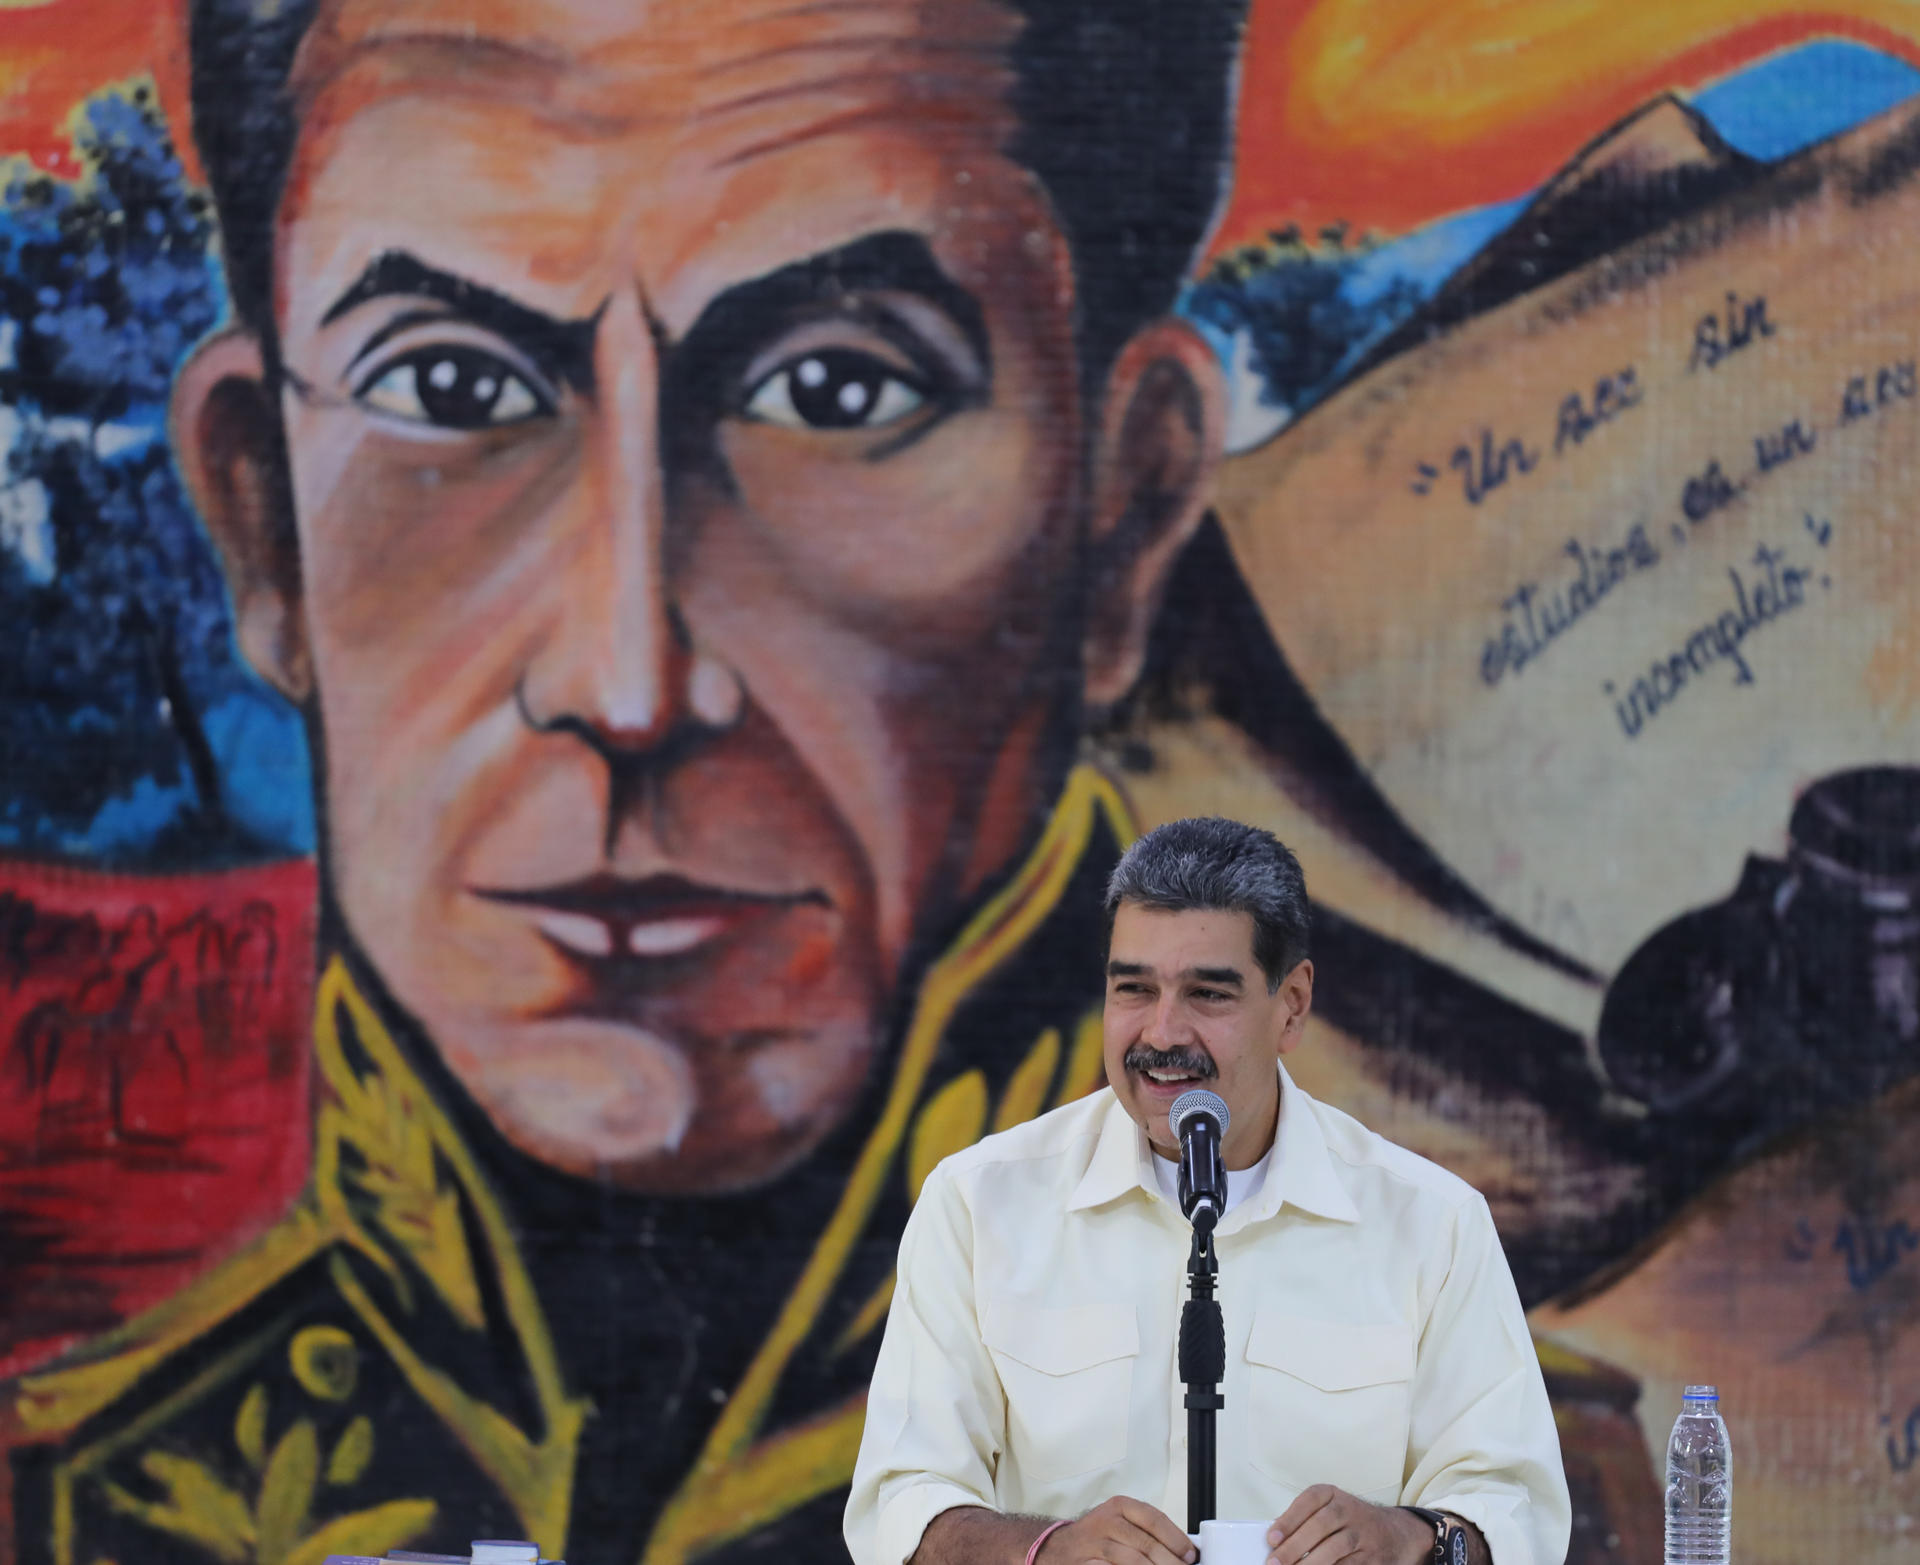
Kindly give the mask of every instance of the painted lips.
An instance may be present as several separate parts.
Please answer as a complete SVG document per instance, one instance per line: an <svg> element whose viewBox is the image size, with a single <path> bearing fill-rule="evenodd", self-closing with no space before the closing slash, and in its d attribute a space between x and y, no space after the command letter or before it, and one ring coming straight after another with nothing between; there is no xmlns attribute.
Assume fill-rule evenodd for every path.
<svg viewBox="0 0 1920 1565"><path fill-rule="evenodd" d="M816 895L769 896L723 890L669 875L633 880L602 873L571 882L526 890L481 889L477 894L489 901L525 908L534 927L550 941L572 955L590 959L633 958L655 960L687 955L746 921L799 904L824 901Z"/></svg>

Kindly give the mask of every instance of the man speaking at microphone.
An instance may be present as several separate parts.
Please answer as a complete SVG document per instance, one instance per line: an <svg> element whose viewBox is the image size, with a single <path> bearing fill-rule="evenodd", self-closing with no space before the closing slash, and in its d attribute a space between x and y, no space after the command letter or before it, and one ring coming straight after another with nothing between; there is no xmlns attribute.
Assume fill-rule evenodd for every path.
<svg viewBox="0 0 1920 1565"><path fill-rule="evenodd" d="M1218 1517L1267 1521L1267 1559L1281 1565L1562 1565L1571 1515L1555 1427L1523 1314L1485 1202L1469 1185L1306 1095L1279 1063L1300 1041L1312 998L1308 901L1298 861L1272 834L1228 820L1175 821L1141 838L1112 873L1104 1033L1107 1089L951 1156L929 1175L901 1242L897 1280L845 1520L854 1565L1187 1565L1197 1557L1176 1517L1186 1512L1187 1424L1175 1354L1192 1231L1180 1208L1173 1101L1200 1087L1227 1104L1225 1209L1214 1232L1227 1359L1216 1431Z"/></svg>

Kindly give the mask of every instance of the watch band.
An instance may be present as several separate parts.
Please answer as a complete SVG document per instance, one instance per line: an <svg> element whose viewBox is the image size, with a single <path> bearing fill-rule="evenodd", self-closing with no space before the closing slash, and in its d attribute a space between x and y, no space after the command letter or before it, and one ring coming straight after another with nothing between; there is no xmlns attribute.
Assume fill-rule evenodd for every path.
<svg viewBox="0 0 1920 1565"><path fill-rule="evenodd" d="M1405 1506L1401 1508L1417 1516L1435 1530L1435 1542L1431 1557L1434 1565L1468 1565L1468 1543L1464 1525L1456 1518L1447 1513L1421 1507Z"/></svg>

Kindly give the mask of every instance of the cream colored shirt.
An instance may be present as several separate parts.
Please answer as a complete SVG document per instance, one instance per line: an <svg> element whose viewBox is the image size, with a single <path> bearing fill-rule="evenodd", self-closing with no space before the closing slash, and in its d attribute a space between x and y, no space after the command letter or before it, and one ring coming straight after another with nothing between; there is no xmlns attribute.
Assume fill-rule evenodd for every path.
<svg viewBox="0 0 1920 1565"><path fill-rule="evenodd" d="M1186 1523L1187 1422L1175 1351L1191 1229L1159 1191L1146 1138L1108 1089L948 1157L928 1178L902 1238L896 1290L874 1376L844 1527L854 1565L902 1565L930 1521L956 1505L1068 1518L1123 1493ZM1484 1200L1466 1183L1306 1095L1284 1072L1277 1138L1262 1187L1223 1218L1216 1236L1228 1360L1217 1429L1217 1514L1224 1519L1274 1519L1311 1484L1327 1482L1374 1502L1448 1509L1478 1525L1497 1565L1563 1565L1571 1514L1556 1430L1525 1319Z"/></svg>

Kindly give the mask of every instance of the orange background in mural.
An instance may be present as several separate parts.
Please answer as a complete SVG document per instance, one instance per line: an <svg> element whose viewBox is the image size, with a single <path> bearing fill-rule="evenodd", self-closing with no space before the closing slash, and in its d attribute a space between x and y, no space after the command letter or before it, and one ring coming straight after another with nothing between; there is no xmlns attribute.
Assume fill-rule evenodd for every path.
<svg viewBox="0 0 1920 1565"><path fill-rule="evenodd" d="M76 171L68 153L67 120L78 101L101 86L142 73L154 76L166 111L176 125L184 124L187 111L185 31L187 0L0 0L0 153L24 154L46 169L65 174Z"/></svg>
<svg viewBox="0 0 1920 1565"><path fill-rule="evenodd" d="M1920 64L1920 0L1861 0L1825 7L1786 0L1679 0L1643 7L1547 0L1254 0L1241 90L1241 127L1235 194L1217 239L1230 246L1289 220L1310 227L1339 220L1361 229L1393 234L1454 210L1510 198L1534 187L1615 120L1666 88L1702 83L1776 49L1817 36L1850 37ZM108 82L148 71L178 124L185 114L184 0L0 0L0 148L68 173L66 121L77 100Z"/></svg>
<svg viewBox="0 0 1920 1565"><path fill-rule="evenodd" d="M1649 5L1560 0L1255 0L1241 88L1240 146L1234 199L1218 236L1226 245L1258 236L1278 221L1312 226L1340 219L1358 228L1394 234L1451 211L1513 198L1543 182L1594 136L1665 89L1701 84L1775 50L1820 36L1851 38L1920 62L1920 4L1913 0L1864 0L1824 7L1786 0L1669 0Z"/></svg>

